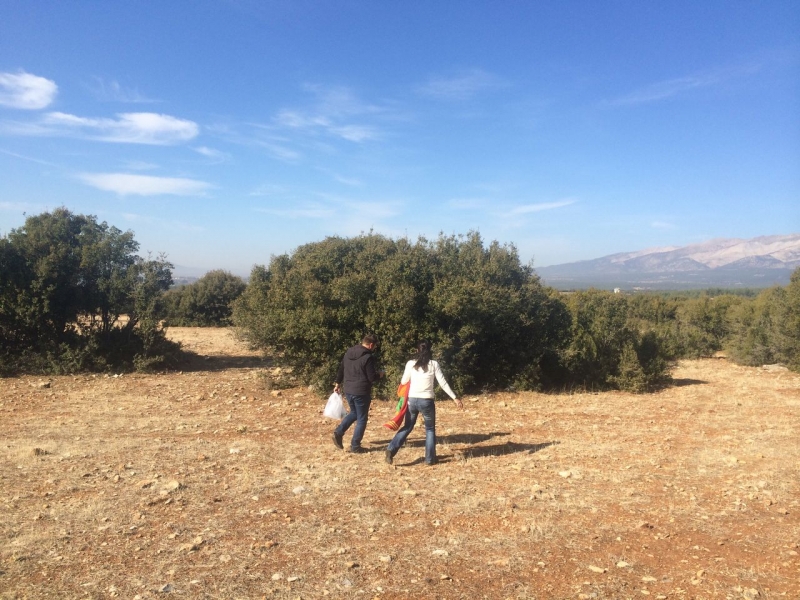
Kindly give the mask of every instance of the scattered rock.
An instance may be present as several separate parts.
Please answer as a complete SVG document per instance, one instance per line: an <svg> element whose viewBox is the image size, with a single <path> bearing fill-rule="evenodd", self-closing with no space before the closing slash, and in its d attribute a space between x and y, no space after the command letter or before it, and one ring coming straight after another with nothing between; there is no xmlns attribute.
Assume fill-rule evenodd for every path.
<svg viewBox="0 0 800 600"><path fill-rule="evenodd" d="M652 583L657 581L658 580L654 577L650 576L644 576L643 578L642 576L642 581L646 583Z"/></svg>
<svg viewBox="0 0 800 600"><path fill-rule="evenodd" d="M754 600L760 597L759 591L753 588L748 589L744 589L742 593L742 597L746 600Z"/></svg>
<svg viewBox="0 0 800 600"><path fill-rule="evenodd" d="M273 397L278 397L282 396L282 391L280 390L272 390L269 394Z"/></svg>
<svg viewBox="0 0 800 600"><path fill-rule="evenodd" d="M307 491L307 488L306 488L302 486L297 486L292 490L293 494L298 495L303 493Z"/></svg>
<svg viewBox="0 0 800 600"><path fill-rule="evenodd" d="M598 573L604 573L608 570L607 569L599 567L592 565L591 564L588 568L593 572Z"/></svg>
<svg viewBox="0 0 800 600"><path fill-rule="evenodd" d="M172 592L174 588L171 584L166 584L159 588L159 592L162 593L167 593Z"/></svg>
<svg viewBox="0 0 800 600"><path fill-rule="evenodd" d="M502 559L497 559L488 563L491 566L504 567L508 567L510 563L510 560L506 558Z"/></svg>
<svg viewBox="0 0 800 600"><path fill-rule="evenodd" d="M629 563L628 563L624 561L620 561L616 563L616 567L621 568L625 568L630 566Z"/></svg>
<svg viewBox="0 0 800 600"><path fill-rule="evenodd" d="M563 478L569 478L572 476L572 472L568 470L564 470L566 471L559 471L559 476L561 476Z"/></svg>
<svg viewBox="0 0 800 600"><path fill-rule="evenodd" d="M379 559L381 562L388 563L392 562L392 558L390 555L386 555L384 556L380 556Z"/></svg>
<svg viewBox="0 0 800 600"><path fill-rule="evenodd" d="M176 480L173 480L163 485L160 491L160 495L166 495L179 490L185 489L184 485Z"/></svg>
<svg viewBox="0 0 800 600"><path fill-rule="evenodd" d="M449 552L447 550L441 549L436 549L431 553L435 556L445 557L449 556Z"/></svg>

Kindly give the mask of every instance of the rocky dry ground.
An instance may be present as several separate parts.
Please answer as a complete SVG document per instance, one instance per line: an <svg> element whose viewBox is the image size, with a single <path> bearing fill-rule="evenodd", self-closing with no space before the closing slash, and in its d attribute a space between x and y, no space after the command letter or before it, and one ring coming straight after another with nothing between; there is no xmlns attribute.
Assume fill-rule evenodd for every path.
<svg viewBox="0 0 800 600"><path fill-rule="evenodd" d="M374 402L365 444L372 452L353 456L335 448L329 437L335 423L320 416L325 401L303 388L272 390L272 366L240 346L227 330L172 329L170 334L203 356L177 374L0 379L0 598L359 598L800 598L800 376L781 370L737 367L724 360L687 361L676 367L674 386L650 396L621 393L501 394L467 397L463 414L447 401L437 406L440 465L423 465L423 432L420 425L391 467L383 462L383 450L391 435L380 426L393 414L390 402Z"/></svg>

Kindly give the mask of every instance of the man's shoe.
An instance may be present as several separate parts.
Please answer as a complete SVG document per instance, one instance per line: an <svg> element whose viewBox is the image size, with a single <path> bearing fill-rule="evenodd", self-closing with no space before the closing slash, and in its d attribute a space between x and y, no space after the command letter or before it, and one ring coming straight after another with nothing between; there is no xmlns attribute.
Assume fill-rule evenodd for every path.
<svg viewBox="0 0 800 600"><path fill-rule="evenodd" d="M350 453L357 454L361 454L366 453L369 451L361 446L353 448L352 446L349 450Z"/></svg>
<svg viewBox="0 0 800 600"><path fill-rule="evenodd" d="M342 441L342 435L337 434L334 430L332 437L333 438L333 442L337 448L342 449L344 449Z"/></svg>
<svg viewBox="0 0 800 600"><path fill-rule="evenodd" d="M437 464L438 463L438 459L434 459L430 461L425 461L425 464L428 466L432 466Z"/></svg>
<svg viewBox="0 0 800 600"><path fill-rule="evenodd" d="M385 451L385 462L390 465L394 464L393 463L393 453L388 447Z"/></svg>

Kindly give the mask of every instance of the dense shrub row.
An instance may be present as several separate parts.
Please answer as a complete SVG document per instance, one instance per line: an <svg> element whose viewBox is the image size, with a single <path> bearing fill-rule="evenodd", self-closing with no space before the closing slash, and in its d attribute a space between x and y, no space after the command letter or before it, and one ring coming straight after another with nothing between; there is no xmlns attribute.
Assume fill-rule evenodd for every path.
<svg viewBox="0 0 800 600"><path fill-rule="evenodd" d="M138 245L132 234L98 222L95 217L74 214L63 208L29 218L23 226L0 238L0 374L19 370L57 373L114 368L146 369L162 366L178 349L166 340L160 323L162 293L172 284L171 265L163 259L145 259L137 255Z"/></svg>
<svg viewBox="0 0 800 600"><path fill-rule="evenodd" d="M713 355L722 350L737 363L751 366L778 363L783 364L794 370L800 370L800 268L792 274L789 286L765 289L752 297L727 293L715 295L708 292L702 295L692 294L673 294L669 295L643 294L629 298L631 321L656 332L664 339L666 353L672 357L691 358Z"/></svg>
<svg viewBox="0 0 800 600"><path fill-rule="evenodd" d="M532 389L557 386L619 387L641 392L667 381L670 366L658 335L628 325L626 299L601 292L576 293L565 302L558 293L543 286L531 268L521 264L515 248L493 242L486 248L477 232L462 236L441 236L435 241L392 240L375 234L346 239L335 237L299 247L294 253L274 257L268 267L255 267L247 289L235 304L234 321L253 345L282 355L300 377L324 389L331 382L343 351L367 332L377 333L382 340L380 359L389 374L388 381L396 384L401 368L420 339L430 339L458 393L494 389Z"/></svg>

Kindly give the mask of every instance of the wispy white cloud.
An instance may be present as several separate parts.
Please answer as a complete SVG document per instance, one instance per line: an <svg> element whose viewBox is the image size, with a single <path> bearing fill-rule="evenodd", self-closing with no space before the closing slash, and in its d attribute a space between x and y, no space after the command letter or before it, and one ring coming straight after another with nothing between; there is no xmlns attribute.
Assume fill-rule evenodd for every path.
<svg viewBox="0 0 800 600"><path fill-rule="evenodd" d="M54 163L33 157L28 156L9 151L8 150L0 149L0 153L20 159L51 167L61 168L60 166Z"/></svg>
<svg viewBox="0 0 800 600"><path fill-rule="evenodd" d="M398 200L377 198L367 201L346 196L324 192L317 192L315 195L323 200L337 207L339 214L348 215L358 215L361 219L373 222L394 217L401 213L405 203Z"/></svg>
<svg viewBox="0 0 800 600"><path fill-rule="evenodd" d="M157 164L144 161L135 160L131 160L124 163L124 168L128 170L137 171L148 171L157 169L160 167Z"/></svg>
<svg viewBox="0 0 800 600"><path fill-rule="evenodd" d="M33 110L43 109L50 105L55 98L58 88L54 81L21 71L17 73L0 72L0 105L18 109Z"/></svg>
<svg viewBox="0 0 800 600"><path fill-rule="evenodd" d="M417 87L417 92L425 96L444 101L462 101L467 100L482 92L504 86L501 79L481 69L474 69L461 74L450 77L432 77L425 83Z"/></svg>
<svg viewBox="0 0 800 600"><path fill-rule="evenodd" d="M304 88L314 95L314 100L308 108L286 108L279 111L273 119L273 125L280 129L302 132L311 135L325 135L357 143L378 139L382 133L374 125L352 122L382 113L383 109L375 105L367 104L359 100L349 89L339 86L329 87L307 84Z"/></svg>
<svg viewBox="0 0 800 600"><path fill-rule="evenodd" d="M228 161L230 158L229 154L215 149L204 146L194 147L195 152L207 158L216 163L220 163Z"/></svg>
<svg viewBox="0 0 800 600"><path fill-rule="evenodd" d="M191 140L199 134L199 127L195 122L157 113L119 113L116 119L104 118L87 118L60 112L51 112L44 116L40 124L45 129L42 133L77 135L101 141L121 143L132 143L156 145L169 145Z"/></svg>
<svg viewBox="0 0 800 600"><path fill-rule="evenodd" d="M403 207L401 202L392 200L376 201L366 201L324 192L312 192L311 195L319 200L297 200L301 195L295 190L288 189L282 186L264 185L254 195L267 196L279 206L264 206L253 209L257 212L287 219L337 220L337 230L346 235L353 234L383 226L387 220L401 213ZM307 198L309 194L302 194Z"/></svg>
<svg viewBox="0 0 800 600"><path fill-rule="evenodd" d="M527 204L514 207L506 213L506 216L518 216L538 212L557 209L573 204L577 201L574 199L569 198L558 201L541 203Z"/></svg>
<svg viewBox="0 0 800 600"><path fill-rule="evenodd" d="M282 195L287 193L291 190L285 186L277 184L264 184L249 193L250 196L261 196L265 197Z"/></svg>
<svg viewBox="0 0 800 600"><path fill-rule="evenodd" d="M144 196L165 195L197 196L202 195L214 186L206 182L192 179L150 176L122 173L85 173L78 176L85 183L100 190L113 192L122 195L140 195Z"/></svg>
<svg viewBox="0 0 800 600"><path fill-rule="evenodd" d="M262 147L273 157L287 163L296 163L304 156L299 152L290 148L285 144L273 141L261 140L255 140L255 145Z"/></svg>
<svg viewBox="0 0 800 600"><path fill-rule="evenodd" d="M92 88L94 94L100 101L112 101L128 103L153 103L158 101L146 96L134 88L128 88L123 86L118 82L114 80L107 82L101 78L97 77Z"/></svg>
<svg viewBox="0 0 800 600"><path fill-rule="evenodd" d="M357 125L346 125L344 126L334 126L328 128L329 132L346 140L357 143L372 140L379 137L377 131L372 127Z"/></svg>
<svg viewBox="0 0 800 600"><path fill-rule="evenodd" d="M753 63L734 67L724 68L697 74L674 78L653 83L613 100L610 105L617 106L635 105L664 100L697 89L715 86L730 80L755 74L762 68L758 63Z"/></svg>
<svg viewBox="0 0 800 600"><path fill-rule="evenodd" d="M354 116L383 113L384 109L377 105L363 102L352 90L344 86L328 86L306 83L303 88L315 95L316 100L314 108L316 112L329 118L344 118Z"/></svg>
<svg viewBox="0 0 800 600"><path fill-rule="evenodd" d="M364 183L360 180L355 178L345 177L337 174L333 174L333 178L338 182L344 185L352 187L362 187Z"/></svg>

